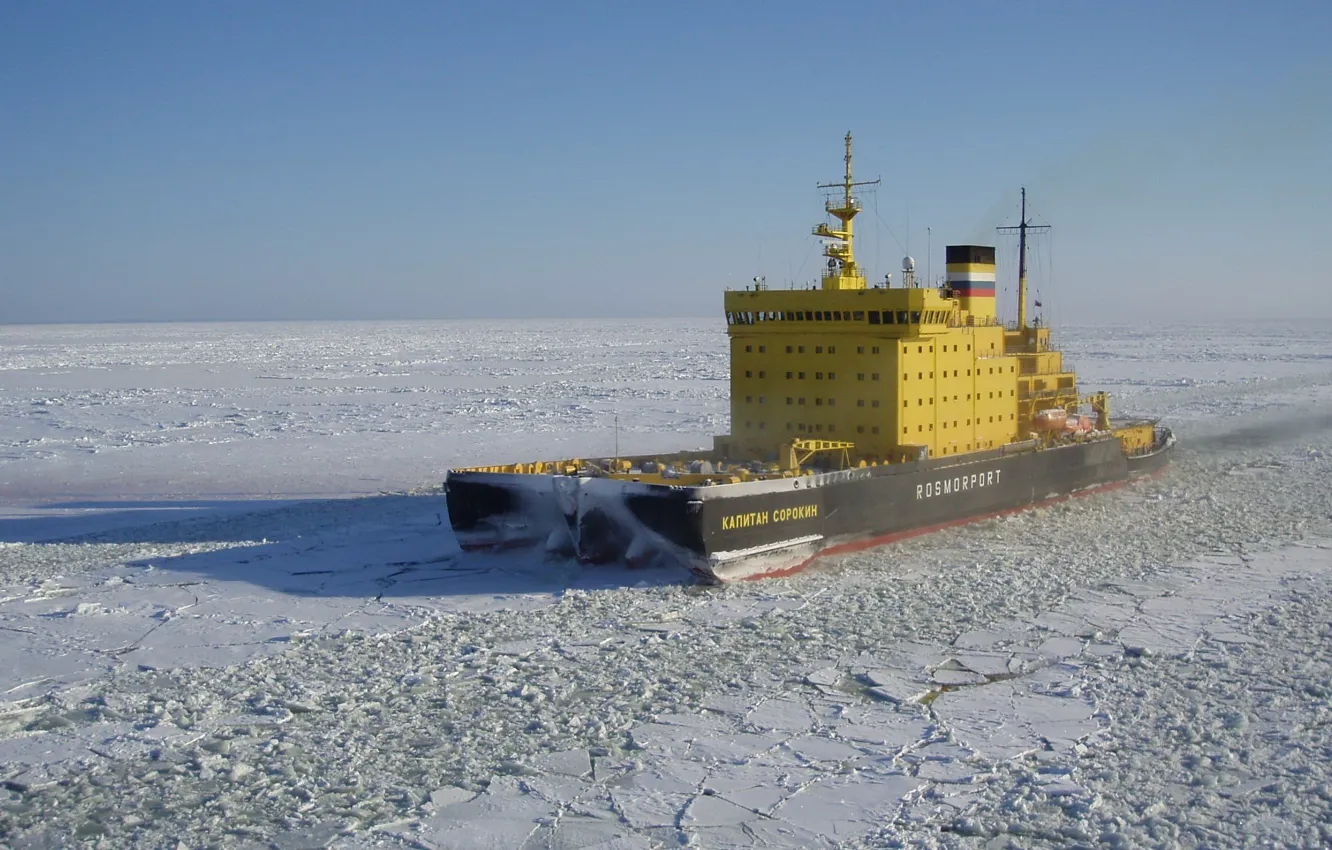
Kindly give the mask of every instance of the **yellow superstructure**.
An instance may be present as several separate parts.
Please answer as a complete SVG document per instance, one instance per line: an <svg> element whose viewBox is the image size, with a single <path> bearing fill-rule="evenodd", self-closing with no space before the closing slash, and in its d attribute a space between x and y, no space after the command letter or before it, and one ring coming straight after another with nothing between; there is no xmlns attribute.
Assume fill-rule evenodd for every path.
<svg viewBox="0 0 1332 850"><path fill-rule="evenodd" d="M1020 323L1007 329L997 319L993 246L949 246L946 285L916 287L909 267L904 287L868 286L855 258L853 220L861 208L855 197L851 163L851 134L846 135L845 173L839 197L825 206L836 225L818 224L812 232L825 240L827 264L820 288L771 290L761 285L724 294L731 356L731 434L716 441L723 455L732 458L784 458L795 440L830 440L853 444L843 451L852 462L893 462L991 449L1032 436L1035 415L1050 408L1076 410L1079 403L1075 375L1063 366L1061 353L1051 347L1049 329ZM1020 289L1025 297L1025 274L1020 272ZM1022 251L1027 224L1023 208Z"/></svg>

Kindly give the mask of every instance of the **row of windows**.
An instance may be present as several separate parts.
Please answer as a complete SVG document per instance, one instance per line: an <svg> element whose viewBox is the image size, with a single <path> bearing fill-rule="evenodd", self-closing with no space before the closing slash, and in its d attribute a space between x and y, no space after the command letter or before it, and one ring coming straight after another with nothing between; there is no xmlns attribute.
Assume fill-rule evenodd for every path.
<svg viewBox="0 0 1332 850"><path fill-rule="evenodd" d="M864 321L865 311L733 311L727 311L727 324L740 325L771 321Z"/></svg>
<svg viewBox="0 0 1332 850"><path fill-rule="evenodd" d="M873 399L869 405L873 408L878 408L881 400ZM754 396L748 394L745 398L745 403L754 404ZM836 398L829 398L825 401L828 406L835 406ZM926 405L926 398L917 398L917 404L922 407ZM758 404L766 404L766 396L758 396ZM865 399L857 399L857 407L865 407ZM903 408L910 408L910 399L903 399ZM815 398L815 405L824 405L824 399ZM788 405L793 404L792 397L785 397ZM805 399L801 396L796 404L805 404ZM928 405L934 405L935 401L933 397L928 399ZM959 395L954 395L951 401L958 402ZM972 396L968 393L966 400L971 402ZM989 392L989 398L994 399L994 392ZM947 402L949 398L943 397L942 401ZM980 401L979 393L976 400ZM1010 391L1011 396L1014 391Z"/></svg>
<svg viewBox="0 0 1332 850"><path fill-rule="evenodd" d="M870 324L941 324L948 320L949 312L943 310L917 311L859 311L726 311L728 325L743 325L777 321L866 321Z"/></svg>
<svg viewBox="0 0 1332 850"><path fill-rule="evenodd" d="M935 310L933 311L883 311L869 311L867 315L869 324L875 325L880 324L922 324L938 324L947 321L948 311Z"/></svg>

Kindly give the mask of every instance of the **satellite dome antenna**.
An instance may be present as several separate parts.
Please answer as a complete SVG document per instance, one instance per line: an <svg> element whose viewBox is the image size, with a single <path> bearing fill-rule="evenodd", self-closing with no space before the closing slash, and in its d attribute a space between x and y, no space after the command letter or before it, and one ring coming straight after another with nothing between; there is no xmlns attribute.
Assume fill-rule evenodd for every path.
<svg viewBox="0 0 1332 850"><path fill-rule="evenodd" d="M905 288L915 288L915 259L908 255L903 257L902 262L902 271Z"/></svg>

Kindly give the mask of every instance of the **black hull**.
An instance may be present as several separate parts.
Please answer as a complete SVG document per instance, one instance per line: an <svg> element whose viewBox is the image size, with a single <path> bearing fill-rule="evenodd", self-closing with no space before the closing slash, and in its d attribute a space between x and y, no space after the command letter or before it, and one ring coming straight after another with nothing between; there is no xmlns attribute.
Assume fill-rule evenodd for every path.
<svg viewBox="0 0 1332 850"><path fill-rule="evenodd" d="M609 479L471 472L451 473L445 485L450 517L463 545L506 545L544 541L550 551L576 554L587 562L664 560L679 563L714 580L726 581L794 572L818 554L861 548L905 536L1122 484L1134 477L1159 471L1168 461L1174 441L1167 429L1160 429L1152 451L1126 458L1119 439L1109 438L1042 449L1024 445L971 455L763 481L701 487L670 487Z"/></svg>

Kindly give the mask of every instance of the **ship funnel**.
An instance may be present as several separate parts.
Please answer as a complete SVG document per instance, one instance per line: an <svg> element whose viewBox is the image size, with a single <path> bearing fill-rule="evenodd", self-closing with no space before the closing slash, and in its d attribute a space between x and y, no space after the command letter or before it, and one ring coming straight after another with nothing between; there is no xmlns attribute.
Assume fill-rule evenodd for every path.
<svg viewBox="0 0 1332 850"><path fill-rule="evenodd" d="M959 307L971 315L975 323L990 323L996 318L995 283L995 250L994 246L956 245L946 247L947 286L959 301Z"/></svg>

